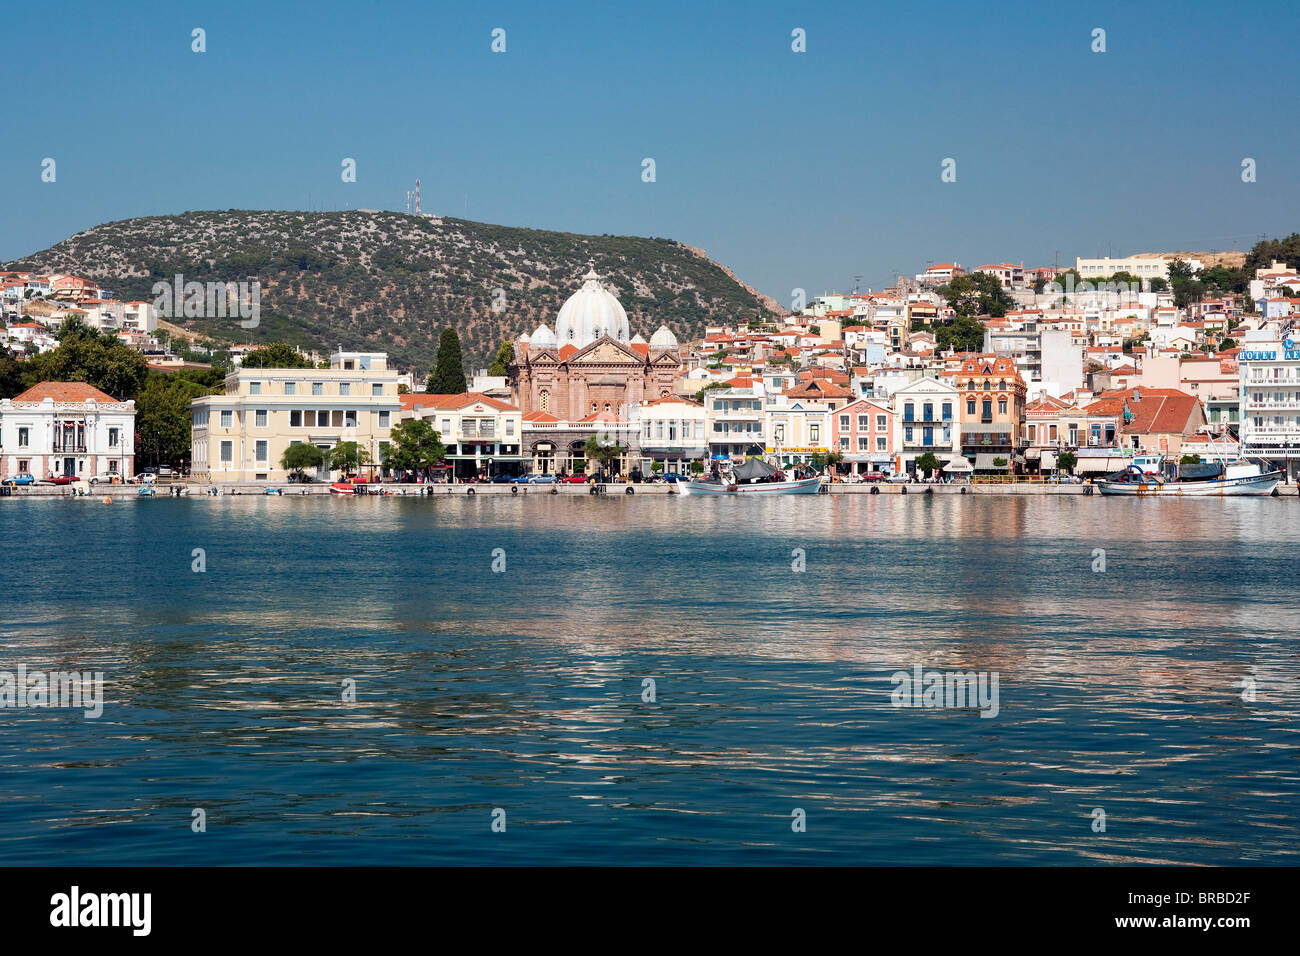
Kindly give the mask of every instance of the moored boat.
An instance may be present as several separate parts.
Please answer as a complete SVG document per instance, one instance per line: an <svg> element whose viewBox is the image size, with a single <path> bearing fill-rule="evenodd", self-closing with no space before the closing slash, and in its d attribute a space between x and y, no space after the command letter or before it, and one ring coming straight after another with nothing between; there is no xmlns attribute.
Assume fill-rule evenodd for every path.
<svg viewBox="0 0 1300 956"><path fill-rule="evenodd" d="M330 493L338 495L356 495L360 493L360 489L355 485L349 482L335 482L330 485Z"/></svg>
<svg viewBox="0 0 1300 956"><path fill-rule="evenodd" d="M733 467L731 475L720 475L714 480L693 480L685 483L682 490L683 495L769 495L814 494L819 492L823 479L818 475L804 478L788 479L775 467L757 459L751 459Z"/></svg>
<svg viewBox="0 0 1300 956"><path fill-rule="evenodd" d="M1102 495L1123 495L1143 497L1212 497L1235 496L1267 496L1272 494L1282 477L1282 471L1265 471L1255 464L1247 462L1225 464L1221 476L1206 479L1168 481L1158 475L1144 472L1136 466L1131 466L1119 479L1098 481L1097 485Z"/></svg>

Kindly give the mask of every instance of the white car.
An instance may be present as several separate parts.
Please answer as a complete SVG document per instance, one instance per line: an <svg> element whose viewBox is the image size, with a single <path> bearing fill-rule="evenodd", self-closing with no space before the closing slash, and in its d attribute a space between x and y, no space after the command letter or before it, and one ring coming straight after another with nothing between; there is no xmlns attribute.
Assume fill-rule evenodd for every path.
<svg viewBox="0 0 1300 956"><path fill-rule="evenodd" d="M152 483L156 481L157 477L154 473L148 472L142 472L131 479L131 483L137 484Z"/></svg>
<svg viewBox="0 0 1300 956"><path fill-rule="evenodd" d="M889 483L907 483L911 480L911 476L906 473L898 473L894 474L890 474L885 480Z"/></svg>
<svg viewBox="0 0 1300 956"><path fill-rule="evenodd" d="M89 483L93 485L101 483L112 484L123 484L123 476L115 472L107 472L93 476L89 478Z"/></svg>

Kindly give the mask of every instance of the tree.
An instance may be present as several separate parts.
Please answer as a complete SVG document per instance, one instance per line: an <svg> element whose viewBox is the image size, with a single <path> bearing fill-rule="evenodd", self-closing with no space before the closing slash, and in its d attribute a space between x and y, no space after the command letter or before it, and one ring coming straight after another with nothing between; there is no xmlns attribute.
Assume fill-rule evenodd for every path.
<svg viewBox="0 0 1300 956"><path fill-rule="evenodd" d="M497 350L488 368L488 374L492 376L504 376L508 375L510 364L513 358L513 344L508 341L502 341Z"/></svg>
<svg viewBox="0 0 1300 956"><path fill-rule="evenodd" d="M1168 284L1164 278L1157 276L1147 280L1147 290L1153 292L1162 292L1168 290Z"/></svg>
<svg viewBox="0 0 1300 956"><path fill-rule="evenodd" d="M22 365L11 356L7 350L0 350L0 399L12 398L25 390Z"/></svg>
<svg viewBox="0 0 1300 956"><path fill-rule="evenodd" d="M936 349L941 352L950 348L959 352L979 352L983 350L985 335L985 326L977 319L967 316L959 316L950 323L939 325L935 331Z"/></svg>
<svg viewBox="0 0 1300 956"><path fill-rule="evenodd" d="M241 367L247 369L260 368L297 368L306 369L315 367L311 360L304 356L294 347L286 343L271 343L248 352L242 361Z"/></svg>
<svg viewBox="0 0 1300 956"><path fill-rule="evenodd" d="M1222 351L1226 351L1234 348L1237 346L1237 342L1231 338L1226 338L1220 343L1219 350Z"/></svg>
<svg viewBox="0 0 1300 956"><path fill-rule="evenodd" d="M627 447L619 444L617 440L606 434L591 435L586 441L584 450L585 456L588 460L598 461L604 470L608 470L612 462L626 453Z"/></svg>
<svg viewBox="0 0 1300 956"><path fill-rule="evenodd" d="M136 430L139 436L138 455L153 464L173 465L189 459L191 450L191 401L209 393L210 389L197 382L182 378L176 378L164 373L152 372L136 400Z"/></svg>
<svg viewBox="0 0 1300 956"><path fill-rule="evenodd" d="M398 395L410 394L410 387L404 383L399 383L398 388Z"/></svg>
<svg viewBox="0 0 1300 956"><path fill-rule="evenodd" d="M936 289L937 293L950 304L959 316L972 316L982 314L993 316L1004 316L1015 304L998 277L992 274L978 272L968 276L959 276Z"/></svg>
<svg viewBox="0 0 1300 956"><path fill-rule="evenodd" d="M926 452L915 459L915 465L918 471L923 472L928 475L937 471L942 466L940 461L932 452Z"/></svg>
<svg viewBox="0 0 1300 956"><path fill-rule="evenodd" d="M1186 454L1181 456L1179 464L1198 464L1202 462L1199 454Z"/></svg>
<svg viewBox="0 0 1300 956"><path fill-rule="evenodd" d="M1062 470L1068 473L1072 473L1077 464L1077 456L1072 452L1064 451L1056 456L1056 466L1058 470Z"/></svg>
<svg viewBox="0 0 1300 956"><path fill-rule="evenodd" d="M390 434L391 443L386 449L381 463L386 467L401 472L410 472L426 476L445 456L446 451L439 434L426 419L415 418L402 421L392 427Z"/></svg>
<svg viewBox="0 0 1300 956"><path fill-rule="evenodd" d="M344 441L336 444L328 453L330 470L339 470L345 477L357 472L361 466L369 464L371 460L368 450L354 441Z"/></svg>
<svg viewBox="0 0 1300 956"><path fill-rule="evenodd" d="M438 353L435 365L427 380L426 389L430 394L459 394L467 391L467 385L464 373L461 349L459 338L454 328L448 327L441 334Z"/></svg>
<svg viewBox="0 0 1300 956"><path fill-rule="evenodd" d="M302 478L306 470L310 469L314 470L320 468L325 459L325 452L315 445L305 442L295 442L290 444L282 454L280 462L281 468Z"/></svg>

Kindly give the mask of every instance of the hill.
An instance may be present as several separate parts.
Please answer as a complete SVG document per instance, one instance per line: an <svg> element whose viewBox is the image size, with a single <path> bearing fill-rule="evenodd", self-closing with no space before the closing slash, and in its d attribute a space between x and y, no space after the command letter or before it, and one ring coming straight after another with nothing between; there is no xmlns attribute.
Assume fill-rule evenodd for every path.
<svg viewBox="0 0 1300 956"><path fill-rule="evenodd" d="M337 348L388 350L395 364L425 371L433 364L440 329L449 324L459 332L468 369L486 367L499 342L553 321L562 303L580 284L580 277L593 264L626 308L633 331L647 336L664 322L684 341L701 336L704 325L753 316L777 307L697 250L670 239L583 235L388 212L298 212L226 210L130 219L100 225L2 267L6 269L69 273L96 279L121 299L153 301L152 284L182 274L186 281L260 281L261 323L254 331L224 319L171 319L197 335L219 343L281 341L322 350Z"/></svg>

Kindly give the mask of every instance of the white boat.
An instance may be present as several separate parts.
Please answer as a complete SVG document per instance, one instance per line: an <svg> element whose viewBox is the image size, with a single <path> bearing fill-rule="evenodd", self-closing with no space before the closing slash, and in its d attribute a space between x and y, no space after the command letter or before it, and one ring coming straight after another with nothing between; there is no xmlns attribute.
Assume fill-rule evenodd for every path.
<svg viewBox="0 0 1300 956"><path fill-rule="evenodd" d="M1239 463L1226 466L1224 477L1206 480L1180 481L1167 481L1158 476L1136 472L1132 469L1118 480L1105 480L1097 482L1101 495L1123 495L1143 497L1212 497L1235 496L1267 496L1272 494L1282 477L1281 470L1265 472L1255 464Z"/></svg>
<svg viewBox="0 0 1300 956"><path fill-rule="evenodd" d="M772 495L815 494L819 492L823 480L821 476L790 480L779 480L779 472L775 467L757 459L751 459L734 467L731 476L723 476L717 481L692 480L685 483L682 489L682 495Z"/></svg>
<svg viewBox="0 0 1300 956"><path fill-rule="evenodd" d="M806 479L776 482L755 482L751 483L739 482L727 483L721 482L689 481L684 484L682 495L768 495L817 494L823 481L819 475Z"/></svg>

